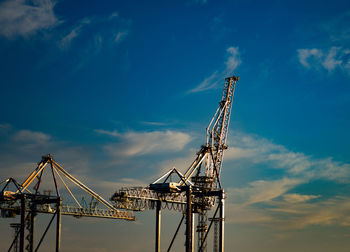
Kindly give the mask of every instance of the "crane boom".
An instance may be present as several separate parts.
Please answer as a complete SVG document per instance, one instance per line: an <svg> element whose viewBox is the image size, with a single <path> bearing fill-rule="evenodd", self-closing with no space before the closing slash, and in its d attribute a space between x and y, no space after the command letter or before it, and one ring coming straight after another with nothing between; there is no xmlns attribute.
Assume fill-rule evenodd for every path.
<svg viewBox="0 0 350 252"><path fill-rule="evenodd" d="M207 167L206 174L209 176L213 176L220 175L222 165L223 155L223 151L227 148L226 143L229 125L231 113L232 105L236 83L239 79L239 77L233 76L225 79L225 84L224 88L221 102L219 103L219 107L217 111L211 121L207 129L207 146L211 148L213 156L213 161L217 169L217 175L214 171L213 167Z"/></svg>

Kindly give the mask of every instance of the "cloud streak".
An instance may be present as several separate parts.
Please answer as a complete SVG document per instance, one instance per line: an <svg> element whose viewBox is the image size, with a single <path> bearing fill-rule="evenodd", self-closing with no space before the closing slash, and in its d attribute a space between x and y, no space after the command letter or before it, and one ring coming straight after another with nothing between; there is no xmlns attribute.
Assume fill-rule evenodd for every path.
<svg viewBox="0 0 350 252"><path fill-rule="evenodd" d="M284 146L276 144L264 138L258 136L237 132L230 135L229 145L232 146L225 152L225 160L231 160L249 162L252 164L265 164L274 169L284 170L288 176L292 176L296 178L301 177L305 179L325 179L339 182L350 181L350 164L338 162L329 157L317 159L302 153L290 151Z"/></svg>
<svg viewBox="0 0 350 252"><path fill-rule="evenodd" d="M218 88L218 84L222 82L223 76L227 77L233 74L234 70L241 64L240 52L238 47L230 47L226 49L226 55L225 68L222 70L217 70L213 72L210 76L206 78L196 87L188 91L187 93L196 93L205 91Z"/></svg>
<svg viewBox="0 0 350 252"><path fill-rule="evenodd" d="M337 69L350 74L350 49L346 48L332 46L328 51L316 48L308 49L299 49L297 50L299 62L301 65L307 69L320 70L326 70L329 74L333 73Z"/></svg>
<svg viewBox="0 0 350 252"><path fill-rule="evenodd" d="M155 153L161 153L174 152L182 150L191 140L191 138L188 134L176 131L166 130L168 131L137 132L133 132L133 131L122 134L115 134L119 139L119 143L109 144L105 146L104 145L104 149L109 155L120 158L139 156ZM114 132L110 134L106 132L105 134L113 135Z"/></svg>
<svg viewBox="0 0 350 252"><path fill-rule="evenodd" d="M63 37L60 42L59 45L61 49L65 49L68 48L72 41L79 36L83 28L84 27L92 23L91 19L87 18L83 18L85 19L80 20L78 24L75 26L64 36Z"/></svg>
<svg viewBox="0 0 350 252"><path fill-rule="evenodd" d="M312 225L339 225L344 226L350 223L349 218L344 219L350 205L348 198L337 195L325 196L320 194L310 195L299 192L291 192L300 186L316 180L331 181L337 185L350 182L350 164L338 162L329 157L319 159L300 153L296 153L281 145L276 144L266 139L253 135L241 133L234 133L230 138L230 147L225 154L225 162L233 162L247 168L253 168L257 166L269 167L267 168L278 170L280 175L274 179L259 179L250 181L246 186L228 189L229 200L228 221L232 223L240 223L266 225L274 228L297 229L306 227ZM241 215L239 219L234 216Z"/></svg>
<svg viewBox="0 0 350 252"><path fill-rule="evenodd" d="M35 0L31 1L19 0L8 0L0 3L0 35L10 39L18 36L21 37L27 37L37 33L37 32L55 27L61 22L56 16L54 12L55 2L50 0Z"/></svg>

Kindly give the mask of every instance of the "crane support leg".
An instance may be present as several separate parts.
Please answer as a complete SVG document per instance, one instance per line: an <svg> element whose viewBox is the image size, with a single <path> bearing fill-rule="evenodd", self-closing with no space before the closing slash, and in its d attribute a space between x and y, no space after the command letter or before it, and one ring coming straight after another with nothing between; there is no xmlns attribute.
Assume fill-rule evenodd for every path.
<svg viewBox="0 0 350 252"><path fill-rule="evenodd" d="M187 186L186 191L187 204L186 205L186 252L193 252L193 224L192 205L192 190L191 186Z"/></svg>
<svg viewBox="0 0 350 252"><path fill-rule="evenodd" d="M26 222L25 224L26 204L26 195L23 194L21 198L21 219L20 236L20 252L24 252L25 234L25 228Z"/></svg>
<svg viewBox="0 0 350 252"><path fill-rule="evenodd" d="M160 243L161 225L161 201L157 201L156 206L156 233L155 246L155 250L156 252L160 252Z"/></svg>
<svg viewBox="0 0 350 252"><path fill-rule="evenodd" d="M225 215L224 211L225 195L224 190L222 190L219 197L220 205L220 222L219 229L220 227L219 238L219 250L220 252L224 252L224 229Z"/></svg>
<svg viewBox="0 0 350 252"><path fill-rule="evenodd" d="M59 252L60 248L61 232L61 204L62 200L59 196L57 203L56 222L57 220L56 227L56 252Z"/></svg>
<svg viewBox="0 0 350 252"><path fill-rule="evenodd" d="M36 207L32 208L31 213L29 215L29 219L27 220L28 224L28 232L29 230L28 239L28 249L26 249L30 252L33 252L34 246L34 233L35 217L36 213L35 212L35 208Z"/></svg>

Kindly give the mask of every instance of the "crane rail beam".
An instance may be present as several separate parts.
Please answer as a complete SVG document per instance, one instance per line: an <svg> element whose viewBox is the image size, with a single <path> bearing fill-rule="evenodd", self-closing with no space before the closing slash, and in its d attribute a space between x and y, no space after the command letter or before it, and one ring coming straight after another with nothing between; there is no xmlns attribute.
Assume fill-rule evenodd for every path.
<svg viewBox="0 0 350 252"><path fill-rule="evenodd" d="M104 218L115 219L136 220L132 213L128 212L121 211L117 211L106 209L101 209L79 208L79 207L63 205L61 211L61 215L68 215L76 217L91 217ZM20 212L20 206L2 206L0 208L4 217L7 214L11 214L8 216L14 217L13 213L15 214ZM54 214L56 213L56 209L54 206L52 209L50 205L44 205L36 209L35 212L39 213ZM26 208L26 212L30 212L33 211L29 208Z"/></svg>

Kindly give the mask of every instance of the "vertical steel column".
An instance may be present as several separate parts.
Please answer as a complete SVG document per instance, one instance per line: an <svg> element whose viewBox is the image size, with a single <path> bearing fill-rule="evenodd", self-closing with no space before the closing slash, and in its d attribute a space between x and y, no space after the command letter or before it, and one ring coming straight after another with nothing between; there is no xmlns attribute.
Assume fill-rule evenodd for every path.
<svg viewBox="0 0 350 252"><path fill-rule="evenodd" d="M187 200L186 209L186 252L192 252L193 250L193 228L192 209L192 190L191 186L187 186L186 189L186 202Z"/></svg>
<svg viewBox="0 0 350 252"><path fill-rule="evenodd" d="M194 244L195 240L194 242L195 224L195 215L196 214L192 213L192 235L191 233L192 241L192 251L196 251L194 249Z"/></svg>
<svg viewBox="0 0 350 252"><path fill-rule="evenodd" d="M29 216L30 216L30 219L28 220L30 224L29 229L29 238L28 242L29 242L28 250L29 252L33 252L34 250L34 232L35 218L36 212L35 214L36 204L34 203L32 203L31 212Z"/></svg>
<svg viewBox="0 0 350 252"><path fill-rule="evenodd" d="M219 237L219 250L220 252L224 252L224 231L225 213L224 211L225 195L223 188L222 190L219 197L220 205L220 223L219 228L220 226Z"/></svg>
<svg viewBox="0 0 350 252"><path fill-rule="evenodd" d="M161 226L161 201L158 200L156 203L156 233L155 246L155 250L156 252L160 252L160 244Z"/></svg>
<svg viewBox="0 0 350 252"><path fill-rule="evenodd" d="M20 236L20 252L24 252L25 234L25 228L26 222L25 224L26 204L26 196L27 195L23 194L21 196L21 219Z"/></svg>
<svg viewBox="0 0 350 252"><path fill-rule="evenodd" d="M62 200L61 197L58 197L56 205L56 216L57 220L56 229L56 252L59 252L60 248L61 230L61 204Z"/></svg>

